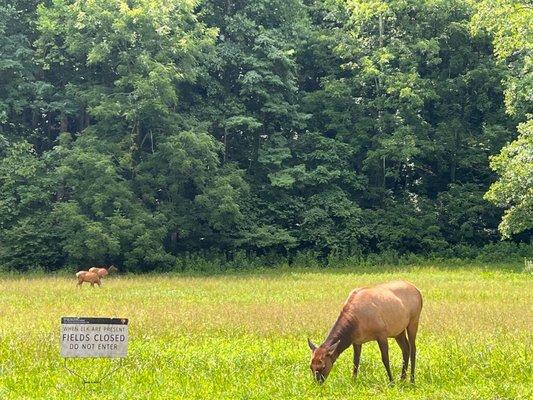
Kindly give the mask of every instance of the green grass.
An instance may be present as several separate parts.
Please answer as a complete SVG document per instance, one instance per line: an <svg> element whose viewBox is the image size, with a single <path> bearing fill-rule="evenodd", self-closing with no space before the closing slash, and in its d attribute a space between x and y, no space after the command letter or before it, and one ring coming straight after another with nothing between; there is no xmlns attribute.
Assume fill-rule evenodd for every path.
<svg viewBox="0 0 533 400"><path fill-rule="evenodd" d="M304 270L206 276L163 275L112 277L104 281L103 289L84 287L77 291L74 279L66 276L5 276L0 279L0 399L321 399L527 399L533 397L533 276L511 268L499 269L468 266L445 269L427 266L362 273L348 270ZM350 290L355 287L399 278L407 279L419 286L425 298L418 340L417 385L400 382L389 387L376 343L363 345L361 372L356 382L351 379L352 350L348 350L339 358L325 384L320 386L313 383L308 364L310 354L306 342L307 335L317 342L324 338ZM75 377L66 372L59 354L59 317L76 316L117 316L130 318L130 349L123 368L99 385L84 385ZM71 364L82 374L97 376L113 365L106 360L77 360ZM399 347L390 340L392 371L398 378L401 364Z"/></svg>

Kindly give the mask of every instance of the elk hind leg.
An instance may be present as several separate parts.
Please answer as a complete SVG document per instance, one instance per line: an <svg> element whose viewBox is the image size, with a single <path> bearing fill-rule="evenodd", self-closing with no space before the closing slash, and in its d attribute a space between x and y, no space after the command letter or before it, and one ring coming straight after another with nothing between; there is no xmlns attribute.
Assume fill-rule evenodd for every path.
<svg viewBox="0 0 533 400"><path fill-rule="evenodd" d="M411 374L410 379L411 383L415 383L415 376L416 354L416 338L418 327L418 318L411 321L407 328L407 334L410 347Z"/></svg>
<svg viewBox="0 0 533 400"><path fill-rule="evenodd" d="M392 374L390 368L389 356L388 347L388 341L386 337L384 338L378 338L377 341L380 349L382 361L387 373L390 383L391 381L392 384L393 380Z"/></svg>
<svg viewBox="0 0 533 400"><path fill-rule="evenodd" d="M409 360L410 352L410 345L408 340L406 336L406 331L403 331L400 335L396 336L395 339L399 346L402 352L403 361L401 375L400 379L403 380L407 377L406 376Z"/></svg>

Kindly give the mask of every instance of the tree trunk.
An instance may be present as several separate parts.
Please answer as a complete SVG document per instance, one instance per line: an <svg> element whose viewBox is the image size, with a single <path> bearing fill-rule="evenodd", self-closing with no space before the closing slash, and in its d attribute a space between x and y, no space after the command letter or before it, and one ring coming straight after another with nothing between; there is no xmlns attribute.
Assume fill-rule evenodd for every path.
<svg viewBox="0 0 533 400"><path fill-rule="evenodd" d="M384 27L383 14L380 14L379 17L379 45L381 49L383 47L383 43Z"/></svg>
<svg viewBox="0 0 533 400"><path fill-rule="evenodd" d="M177 244L178 236L178 232L172 232L170 235L170 248L171 252L173 255L177 255L177 251L178 243Z"/></svg>
<svg viewBox="0 0 533 400"><path fill-rule="evenodd" d="M382 157L382 164L383 176L382 187L385 188L386 186L386 159L384 154Z"/></svg>
<svg viewBox="0 0 533 400"><path fill-rule="evenodd" d="M69 125L68 120L68 118L65 113L61 113L60 120L60 132L68 132Z"/></svg>

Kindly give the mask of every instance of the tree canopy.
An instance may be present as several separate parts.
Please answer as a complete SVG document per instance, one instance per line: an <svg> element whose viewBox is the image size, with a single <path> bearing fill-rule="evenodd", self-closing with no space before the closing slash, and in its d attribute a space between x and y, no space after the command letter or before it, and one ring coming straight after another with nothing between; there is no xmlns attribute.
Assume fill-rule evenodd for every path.
<svg viewBox="0 0 533 400"><path fill-rule="evenodd" d="M506 111L521 122L518 128L518 138L503 148L499 154L491 158L491 167L501 177L490 188L485 197L494 203L507 208L499 228L504 238L531 229L533 225L533 30L530 25L533 20L533 5L529 1L511 0L501 0L499 1L483 1L476 4L476 13L473 18L474 31L484 29L492 34L495 55L499 61L507 67L508 71L504 80Z"/></svg>
<svg viewBox="0 0 533 400"><path fill-rule="evenodd" d="M231 259L238 251L292 258L300 252L311 252L318 257L386 252L426 254L455 246L480 246L500 240L500 235L528 241L533 225L532 58L531 7L525 1L415 0L239 0L228 2L213 0L14 0L0 5L0 265L15 269L54 269L72 265L112 263L128 270L168 269L184 254L222 254Z"/></svg>

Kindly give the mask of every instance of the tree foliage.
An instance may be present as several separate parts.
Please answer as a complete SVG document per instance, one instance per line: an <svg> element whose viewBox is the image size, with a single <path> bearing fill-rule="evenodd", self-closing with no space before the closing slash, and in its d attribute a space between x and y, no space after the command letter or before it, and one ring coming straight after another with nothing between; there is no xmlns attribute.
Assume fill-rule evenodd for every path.
<svg viewBox="0 0 533 400"><path fill-rule="evenodd" d="M263 0L222 2L215 0L53 0L49 1L17 0L0 6L0 263L10 268L25 269L112 263L128 270L168 269L191 254L224 254L229 260L239 251L292 258L297 252L312 252L316 257L345 256L376 252L427 253L457 245L480 246L498 240L497 225L505 207L501 230L506 237L531 228L531 123L520 124L518 139L491 159L491 166L501 178L490 190L482 199L494 177L488 159L517 137L516 124L529 118L531 95L531 42L527 28L528 11L513 1L425 0ZM502 18L488 19L494 11Z"/></svg>
<svg viewBox="0 0 533 400"><path fill-rule="evenodd" d="M491 168L499 174L499 180L492 184L486 195L487 199L506 209L499 227L502 234L506 237L525 231L533 227L533 119L519 125L519 137L509 145L505 146L499 154L491 158Z"/></svg>
<svg viewBox="0 0 533 400"><path fill-rule="evenodd" d="M495 55L500 62L506 66L509 72L504 79L506 111L522 122L518 127L519 135L517 139L504 147L498 155L491 158L491 167L499 176L498 181L492 184L485 198L506 209L505 213L499 228L504 237L530 230L533 226L533 166L532 162L533 146L533 32L530 25L533 18L533 7L530 2L518 0L500 0L496 1L482 1L476 4L476 13L473 17L472 24L474 32L484 29L492 34Z"/></svg>

